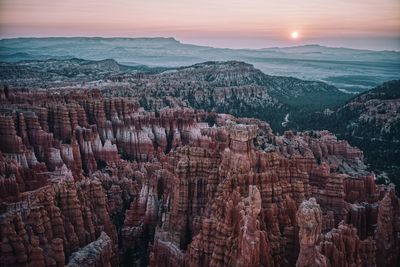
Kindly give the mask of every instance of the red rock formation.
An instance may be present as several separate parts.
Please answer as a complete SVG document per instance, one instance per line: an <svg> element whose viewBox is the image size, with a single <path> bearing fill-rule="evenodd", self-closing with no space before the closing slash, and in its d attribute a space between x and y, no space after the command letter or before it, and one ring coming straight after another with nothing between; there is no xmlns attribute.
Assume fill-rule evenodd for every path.
<svg viewBox="0 0 400 267"><path fill-rule="evenodd" d="M350 177L344 180L344 184L345 200L350 203L353 203L357 201L366 201L370 203L376 202L378 200L377 189L375 183L375 179L374 175L368 175L366 176L354 177Z"/></svg>
<svg viewBox="0 0 400 267"><path fill-rule="evenodd" d="M400 260L400 233L399 222L400 210L399 199L395 195L393 186L388 191L383 199L379 203L377 224L377 228L375 236L377 245L377 262L378 266L397 266Z"/></svg>
<svg viewBox="0 0 400 267"><path fill-rule="evenodd" d="M0 143L0 150L5 153L21 153L23 149L22 146L22 137L18 136L15 130L15 125L12 117L11 116L7 116L1 115L0 118L0 137L2 141Z"/></svg>
<svg viewBox="0 0 400 267"><path fill-rule="evenodd" d="M63 240L60 238L56 238L52 240L51 245L51 249L49 253L49 258L46 259L52 263L47 263L47 265L51 265L59 267L61 266L65 266L65 257L63 245Z"/></svg>
<svg viewBox="0 0 400 267"><path fill-rule="evenodd" d="M37 238L33 238L31 242L32 249L29 257L30 259L30 266L36 266L40 267L41 266L45 266L45 258L43 253L43 249L39 247L39 241Z"/></svg>
<svg viewBox="0 0 400 267"><path fill-rule="evenodd" d="M296 217L299 228L300 253L297 261L296 266L329 266L327 258L322 254L317 245L321 234L322 218L322 214L319 206L314 198L310 198L308 201L304 201L300 206Z"/></svg>
<svg viewBox="0 0 400 267"><path fill-rule="evenodd" d="M371 204L364 202L362 203L358 203L349 205L347 217L344 221L348 224L351 224L357 228L357 232L360 239L364 239L369 236L373 236L374 232L374 227L377 223L378 205L376 204Z"/></svg>
<svg viewBox="0 0 400 267"><path fill-rule="evenodd" d="M261 196L259 191L256 186L249 186L248 197L240 199L240 193L236 191L232 196L223 196L227 199L218 198L214 210L214 215L210 219L204 219L199 234L195 236L188 249L185 261L188 266L270 266L272 261L267 233L260 229L259 215L261 210ZM218 208L225 208L219 211Z"/></svg>
<svg viewBox="0 0 400 267"><path fill-rule="evenodd" d="M258 266L262 265L267 266L271 265L271 261L268 240L266 232L260 230L260 223L257 218L261 210L261 196L256 186L249 186L249 196L243 200L245 206L243 211L241 211L240 230L238 245L238 256L236 259L236 266Z"/></svg>
<svg viewBox="0 0 400 267"><path fill-rule="evenodd" d="M210 113L184 108L145 112L135 100L124 98L103 98L98 90L28 91L13 91L3 95L0 89L0 100L3 106L0 114L0 170L0 212L1 238L0 263L16 266L60 266L69 265L98 266L147 264L153 266L288 266L314 264L322 266L396 266L399 261L399 203L392 190L385 192L385 186L375 186L374 176L363 169L362 152L325 131L298 133L288 131L279 136L274 135L268 124L254 119L238 119L230 115ZM311 197L316 199L302 203ZM207 122L215 123L211 128Z"/></svg>
<svg viewBox="0 0 400 267"><path fill-rule="evenodd" d="M359 239L356 228L350 226L345 224L340 224L337 229L335 228L323 236L323 241L321 241L321 252L329 259L329 266L335 267L338 266L376 266L375 260L376 256L376 250L375 241L371 237L364 240Z"/></svg>
<svg viewBox="0 0 400 267"><path fill-rule="evenodd" d="M49 108L48 112L49 120L48 118L49 124L48 124L50 129L49 130L54 133L54 137L63 142L69 142L72 133L72 129L69 114L68 109L66 106L62 105L56 105L58 106L53 106Z"/></svg>

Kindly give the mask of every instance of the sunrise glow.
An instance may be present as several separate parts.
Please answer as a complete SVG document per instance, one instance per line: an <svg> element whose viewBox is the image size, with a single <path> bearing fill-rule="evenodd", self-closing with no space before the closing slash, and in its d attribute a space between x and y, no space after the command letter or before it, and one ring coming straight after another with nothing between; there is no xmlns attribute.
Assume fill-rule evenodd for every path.
<svg viewBox="0 0 400 267"><path fill-rule="evenodd" d="M276 1L254 0L244 2L237 0L205 0L200 2L196 0L174 0L164 1L158 0L142 1L120 0L113 1L105 0L68 0L64 1L44 0L0 0L0 37L35 37L58 36L149 37L161 36L166 37L174 37L182 42L219 47L246 48L260 48L272 46L287 46L294 40L299 44L319 44L331 46L360 47L400 50L400 0L364 0L339 0L329 3L328 9L326 0L303 1L287 0Z"/></svg>

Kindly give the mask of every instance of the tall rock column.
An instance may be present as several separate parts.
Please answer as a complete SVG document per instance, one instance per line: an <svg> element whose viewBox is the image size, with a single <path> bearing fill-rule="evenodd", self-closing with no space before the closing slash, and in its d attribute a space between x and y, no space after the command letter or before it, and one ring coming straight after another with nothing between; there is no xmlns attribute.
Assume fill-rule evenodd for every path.
<svg viewBox="0 0 400 267"><path fill-rule="evenodd" d="M328 266L327 260L325 256L320 253L320 249L317 245L320 237L322 225L322 213L319 204L317 204L315 198L311 198L308 200L303 201L298 210L296 217L299 228L299 233L300 251L298 259L296 265L298 267L315 267L313 266L323 267Z"/></svg>
<svg viewBox="0 0 400 267"><path fill-rule="evenodd" d="M400 253L400 231L399 226L400 206L398 198L396 198L395 193L394 187L391 187L385 195L383 199L379 202L379 206L377 222L377 229L375 234L375 238L377 245L377 266L399 266L400 261L399 257Z"/></svg>
<svg viewBox="0 0 400 267"><path fill-rule="evenodd" d="M239 203L239 207L243 206L243 210L240 211L240 231L238 239L238 254L236 257L236 266L240 267L261 266L270 266L272 260L270 256L270 245L268 244L266 232L260 230L260 223L257 217L258 217L261 211L261 195L256 185L249 185L249 195Z"/></svg>

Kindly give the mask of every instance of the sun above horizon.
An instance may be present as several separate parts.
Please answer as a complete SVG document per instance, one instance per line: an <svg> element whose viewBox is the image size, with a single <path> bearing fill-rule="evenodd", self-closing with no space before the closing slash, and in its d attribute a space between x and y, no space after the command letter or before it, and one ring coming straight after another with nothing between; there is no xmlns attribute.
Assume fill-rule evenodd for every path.
<svg viewBox="0 0 400 267"><path fill-rule="evenodd" d="M299 37L299 33L297 31L293 31L291 34L291 38L293 39L297 39Z"/></svg>

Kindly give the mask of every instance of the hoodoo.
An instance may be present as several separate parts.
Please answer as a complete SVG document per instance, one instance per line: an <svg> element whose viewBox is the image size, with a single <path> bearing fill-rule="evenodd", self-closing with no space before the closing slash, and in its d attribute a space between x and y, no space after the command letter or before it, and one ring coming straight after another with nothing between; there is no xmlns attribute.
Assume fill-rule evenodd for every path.
<svg viewBox="0 0 400 267"><path fill-rule="evenodd" d="M230 115L213 113L187 108L164 108L156 113L143 110L134 98L104 98L99 91L73 89L60 91L8 91L8 98L1 98L0 135L3 139L0 144L1 262L9 266L107 266L132 264L158 266L372 266L396 266L399 262L399 201L392 187L378 186L374 184L374 174L367 171L363 161L363 152L326 131L274 133L268 124L257 119L237 118Z"/></svg>

